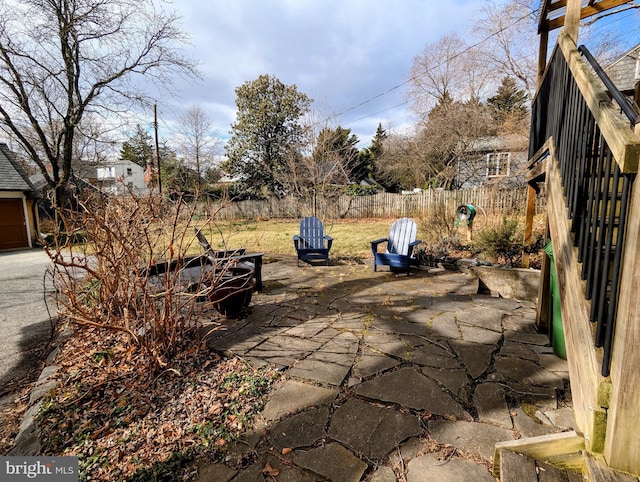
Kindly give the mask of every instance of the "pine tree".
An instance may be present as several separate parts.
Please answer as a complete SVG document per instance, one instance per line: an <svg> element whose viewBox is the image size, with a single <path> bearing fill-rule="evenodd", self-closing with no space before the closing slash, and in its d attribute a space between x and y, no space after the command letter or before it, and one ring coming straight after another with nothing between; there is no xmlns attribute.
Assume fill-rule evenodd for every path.
<svg viewBox="0 0 640 482"><path fill-rule="evenodd" d="M377 158L381 157L384 152L384 141L387 139L388 135L385 129L383 128L380 122L377 128L376 133L372 140L371 146L369 148L373 156L373 161Z"/></svg>
<svg viewBox="0 0 640 482"><path fill-rule="evenodd" d="M497 124L502 125L509 119L517 121L524 119L528 111L526 104L527 100L527 95L525 91L518 89L515 79L507 76L503 78L501 86L498 89L496 95L486 100L493 117Z"/></svg>
<svg viewBox="0 0 640 482"><path fill-rule="evenodd" d="M120 153L120 158L123 160L130 160L146 169L147 163L153 163L153 146L151 136L138 124L135 132L129 139L123 143Z"/></svg>
<svg viewBox="0 0 640 482"><path fill-rule="evenodd" d="M361 166L357 145L359 141L358 137L349 130L339 126L334 129L326 128L321 130L318 136L317 145L313 155L316 165L330 165L335 173L333 177L336 183L352 181L358 181L366 176L366 167Z"/></svg>

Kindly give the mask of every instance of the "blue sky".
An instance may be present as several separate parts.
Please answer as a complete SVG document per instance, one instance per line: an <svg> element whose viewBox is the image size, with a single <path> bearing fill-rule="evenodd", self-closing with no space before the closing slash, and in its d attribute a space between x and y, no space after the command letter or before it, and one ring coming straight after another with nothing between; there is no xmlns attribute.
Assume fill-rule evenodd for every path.
<svg viewBox="0 0 640 482"><path fill-rule="evenodd" d="M233 0L166 0L165 5L180 15L182 29L192 38L187 53L199 60L203 80L193 81L176 80L177 98L162 97L158 104L161 135L169 133L176 118L190 106L198 105L208 114L218 135L228 139L230 127L235 118L235 88L264 74L274 75L287 85L293 84L314 100L315 119L339 114L331 123L349 128L361 139L361 147L367 146L379 123L388 129L400 129L413 123L406 97L406 86L402 85L408 79L413 59L429 43L433 43L446 34L456 31L463 39L467 36L471 22L485 0ZM640 41L637 23L638 17L636 13L627 16L625 20ZM607 18L602 24L618 22Z"/></svg>

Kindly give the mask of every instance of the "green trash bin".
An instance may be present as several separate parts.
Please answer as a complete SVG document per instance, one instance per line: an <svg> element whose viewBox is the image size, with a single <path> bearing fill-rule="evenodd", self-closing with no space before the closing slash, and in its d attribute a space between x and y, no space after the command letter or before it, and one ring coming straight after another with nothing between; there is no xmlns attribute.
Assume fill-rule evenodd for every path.
<svg viewBox="0 0 640 482"><path fill-rule="evenodd" d="M566 360L566 350L564 334L562 322L561 304L560 299L552 242L550 240L544 248L545 252L549 258L550 262L550 282L549 325L549 336L552 346L554 354Z"/></svg>

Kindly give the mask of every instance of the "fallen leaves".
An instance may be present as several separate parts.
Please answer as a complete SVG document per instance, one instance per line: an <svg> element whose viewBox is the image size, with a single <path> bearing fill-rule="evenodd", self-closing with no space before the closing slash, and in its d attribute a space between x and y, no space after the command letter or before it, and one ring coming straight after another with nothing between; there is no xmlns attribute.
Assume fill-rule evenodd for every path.
<svg viewBox="0 0 640 482"><path fill-rule="evenodd" d="M251 423L253 417L264 403L264 399L278 373L267 369L254 369L239 359L222 357L205 349L191 350L173 367L155 378L145 371L146 364L120 347L121 340L117 335L107 336L85 329L81 336L74 337L64 347L60 356L59 384L38 420L44 453L48 455L79 455L81 478L95 480L122 480L165 463L170 465L175 457L203 455L221 451ZM107 358L91 356L107 350L114 355Z"/></svg>
<svg viewBox="0 0 640 482"><path fill-rule="evenodd" d="M274 468L267 462L264 467L262 471L262 473L268 476L272 477L276 477L278 476L280 472L278 469Z"/></svg>
<svg viewBox="0 0 640 482"><path fill-rule="evenodd" d="M6 454L13 446L25 413L29 407L28 403L31 390L33 385L38 379L43 367L46 356L50 351L47 338L24 354L27 359L31 360L33 365L24 376L11 380L5 381L0 389L0 424L0 454Z"/></svg>
<svg viewBox="0 0 640 482"><path fill-rule="evenodd" d="M215 417L221 414L223 410L223 406L219 401L215 401L209 408L207 414L210 419Z"/></svg>

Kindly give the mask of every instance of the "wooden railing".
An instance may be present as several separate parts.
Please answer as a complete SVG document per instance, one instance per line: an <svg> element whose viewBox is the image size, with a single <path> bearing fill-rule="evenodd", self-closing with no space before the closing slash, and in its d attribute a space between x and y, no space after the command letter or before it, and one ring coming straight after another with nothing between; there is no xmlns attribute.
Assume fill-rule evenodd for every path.
<svg viewBox="0 0 640 482"><path fill-rule="evenodd" d="M556 49L538 95L533 105L533 117L538 127L532 131L530 150L531 158L549 138L553 139L565 203L571 223L570 229L573 245L578 248L577 259L582 265L580 275L582 280L586 281L585 298L591 302L589 321L596 322L595 346L604 348L601 372L604 377L609 375L613 331L615 320L625 230L630 194L635 172L622 172L621 163L614 161L612 151L585 99L562 51Z"/></svg>
<svg viewBox="0 0 640 482"><path fill-rule="evenodd" d="M562 314L576 420L588 450L603 453L612 467L640 474L640 443L628 423L640 415L640 356L636 347L640 340L640 315L631 308L639 298L631 282L640 278L639 247L637 239L640 234L640 194L635 180L640 150L640 140L617 104L611 100L610 91L582 56L569 36L562 31L532 108L532 126L529 152L531 185L546 177L548 219L560 291Z"/></svg>

